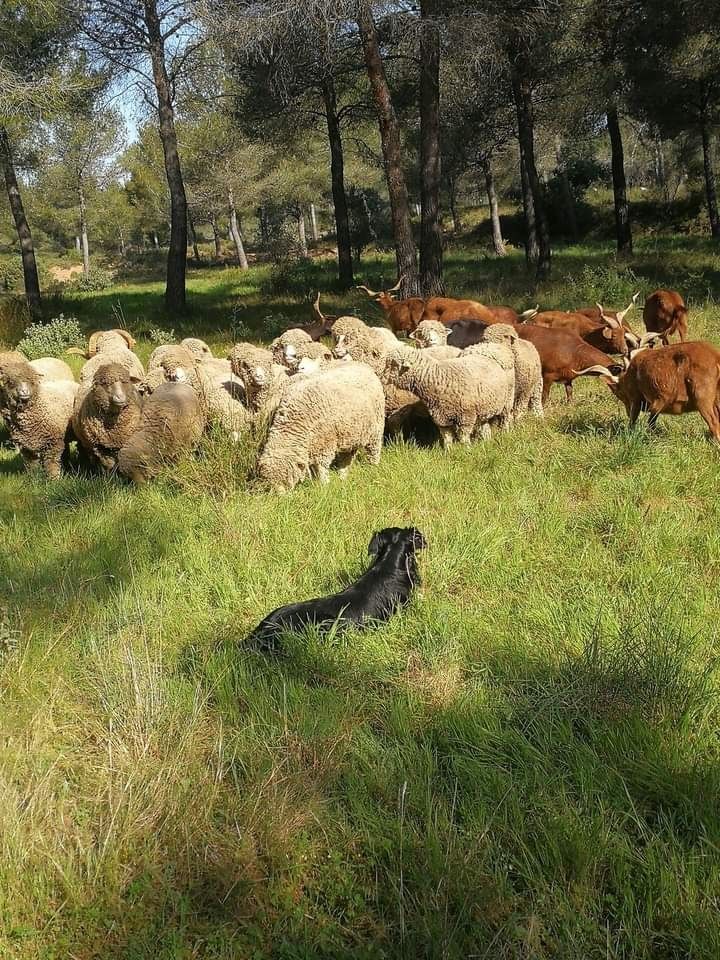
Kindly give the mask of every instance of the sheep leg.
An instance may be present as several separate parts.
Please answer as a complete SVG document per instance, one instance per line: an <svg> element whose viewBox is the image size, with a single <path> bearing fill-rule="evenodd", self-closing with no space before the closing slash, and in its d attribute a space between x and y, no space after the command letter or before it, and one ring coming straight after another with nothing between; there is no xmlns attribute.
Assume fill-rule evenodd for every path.
<svg viewBox="0 0 720 960"><path fill-rule="evenodd" d="M452 428L448 427L442 427L438 426L438 428L443 448L448 449L454 442L454 434Z"/></svg>
<svg viewBox="0 0 720 960"><path fill-rule="evenodd" d="M534 390L529 401L529 408L533 415L540 418L544 417L543 401L542 392L539 388Z"/></svg>
<svg viewBox="0 0 720 960"><path fill-rule="evenodd" d="M458 424L456 430L456 438L460 444L467 445L472 441L477 421L471 424L464 422Z"/></svg>
<svg viewBox="0 0 720 960"><path fill-rule="evenodd" d="M366 454L370 463L377 466L380 463L382 447L382 435L379 435L366 449Z"/></svg>
<svg viewBox="0 0 720 960"><path fill-rule="evenodd" d="M346 451L339 453L336 459L336 466L338 475L343 480L347 478L349 469L353 462L355 457L355 451Z"/></svg>
<svg viewBox="0 0 720 960"><path fill-rule="evenodd" d="M313 471L319 483L324 485L330 483L330 466L335 458L334 453L326 453L321 460L314 464Z"/></svg>

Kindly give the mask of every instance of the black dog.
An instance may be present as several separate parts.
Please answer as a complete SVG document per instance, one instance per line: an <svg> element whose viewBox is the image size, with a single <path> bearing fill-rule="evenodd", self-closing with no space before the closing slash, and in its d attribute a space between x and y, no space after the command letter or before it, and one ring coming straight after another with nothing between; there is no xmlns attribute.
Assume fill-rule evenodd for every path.
<svg viewBox="0 0 720 960"><path fill-rule="evenodd" d="M272 649L279 635L285 632L296 632L310 625L317 625L325 634L335 627L353 626L362 629L372 624L389 620L396 610L408 603L414 587L421 584L415 553L427 546L424 536L415 528L392 527L375 533L368 547L368 553L375 558L371 566L356 582L340 593L278 608L269 614L249 636L247 640Z"/></svg>

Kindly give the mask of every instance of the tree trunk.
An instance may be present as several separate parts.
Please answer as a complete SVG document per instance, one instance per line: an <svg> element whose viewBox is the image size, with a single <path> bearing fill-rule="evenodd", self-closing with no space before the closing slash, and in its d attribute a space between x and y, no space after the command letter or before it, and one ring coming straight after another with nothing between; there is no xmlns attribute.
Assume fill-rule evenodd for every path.
<svg viewBox="0 0 720 960"><path fill-rule="evenodd" d="M75 238L75 248L77 253L81 253L81 244L80 237L76 235Z"/></svg>
<svg viewBox="0 0 720 960"><path fill-rule="evenodd" d="M535 268L539 259L539 247L534 202L522 151L520 151L520 170L525 226L525 252L527 265L529 270Z"/></svg>
<svg viewBox="0 0 720 960"><path fill-rule="evenodd" d="M229 221L229 231L235 247L240 269L247 270L249 266L244 247L242 236L239 227L233 192L232 188L228 188L228 195Z"/></svg>
<svg viewBox="0 0 720 960"><path fill-rule="evenodd" d="M368 76L378 117L391 212L398 274L403 277L400 296L405 297L420 295L420 287L417 266L417 250L412 231L407 188L402 163L402 151L399 125L392 101L382 60L374 21L368 0L360 0L358 8L358 24Z"/></svg>
<svg viewBox="0 0 720 960"><path fill-rule="evenodd" d="M624 156L622 138L616 105L612 102L608 107L606 116L611 145L612 172L617 246L618 253L624 256L632 254L632 239L624 165Z"/></svg>
<svg viewBox="0 0 720 960"><path fill-rule="evenodd" d="M197 237L193 218L189 207L187 212L188 230L193 250L193 255L196 263L199 264L201 260L197 241Z"/></svg>
<svg viewBox="0 0 720 960"><path fill-rule="evenodd" d="M309 213L311 232L311 237L313 242L316 243L319 241L319 235L317 217L315 205L314 203L309 203Z"/></svg>
<svg viewBox="0 0 720 960"><path fill-rule="evenodd" d="M486 159L483 164L483 169L490 211L492 230L493 245L494 251L497 256L506 256L506 249L503 241L498 202L494 178L490 161Z"/></svg>
<svg viewBox="0 0 720 960"><path fill-rule="evenodd" d="M88 278L90 270L89 252L89 248L87 228L87 216L86 201L82 181L78 181L78 190L80 221L80 232L82 248L83 268L83 274L85 278Z"/></svg>
<svg viewBox="0 0 720 960"><path fill-rule="evenodd" d="M125 242L123 233L121 228L119 232L119 241L120 253L121 257L125 257L126 249Z"/></svg>
<svg viewBox="0 0 720 960"><path fill-rule="evenodd" d="M575 212L575 205L568 176L562 158L562 142L560 137L556 136L554 141L555 145L555 152L557 164L557 170L559 178L568 233L573 241L577 241L578 237L578 233L577 222Z"/></svg>
<svg viewBox="0 0 720 960"><path fill-rule="evenodd" d="M149 50L158 102L159 131L163 149L165 167L171 202L171 227L167 266L167 278L165 296L166 307L173 310L184 308L186 301L185 285L187 250L187 202L177 143L171 87L166 69L165 52L157 0L143 0L144 18L149 40Z"/></svg>
<svg viewBox="0 0 720 960"><path fill-rule="evenodd" d="M296 217L298 229L298 237L301 254L301 256L307 258L308 256L308 252L304 214L302 208L299 204L296 211Z"/></svg>
<svg viewBox="0 0 720 960"><path fill-rule="evenodd" d="M545 279L550 275L551 265L551 249L549 229L542 186L536 169L534 145L534 120L531 89L529 79L519 71L517 65L513 63L511 67L513 92L517 111L518 130L521 158L527 178L527 192L531 196L538 247L538 254L536 275L538 280ZM529 221L527 234L531 234Z"/></svg>
<svg viewBox="0 0 720 960"><path fill-rule="evenodd" d="M223 255L221 238L217 223L217 219L213 216L210 220L210 222L213 234L215 250L215 259L218 261L222 260Z"/></svg>
<svg viewBox="0 0 720 960"><path fill-rule="evenodd" d="M26 299L31 316L36 319L40 314L41 304L40 287L31 231L25 213L15 171L11 147L8 134L4 127L0 126L0 166L2 166L10 207L13 215L20 246Z"/></svg>
<svg viewBox="0 0 720 960"><path fill-rule="evenodd" d="M448 175L446 179L448 195L448 199L453 227L453 233L457 234L461 232L462 228L462 222L457 207L457 186L455 177Z"/></svg>
<svg viewBox="0 0 720 960"><path fill-rule="evenodd" d="M436 0L421 0L420 7L421 20L420 63L420 137L421 222L420 279L423 296L444 296L445 288L442 277L443 269L443 241L440 211L441 163L440 138L440 91L439 82L440 60L440 35L437 23L432 19L436 13Z"/></svg>
<svg viewBox="0 0 720 960"><path fill-rule="evenodd" d="M711 131L707 119L703 117L701 128L703 153L707 205L712 237L716 238L720 237L720 221L718 209L715 174L713 160L713 148Z"/></svg>
<svg viewBox="0 0 720 960"><path fill-rule="evenodd" d="M338 122L336 94L333 79L329 76L324 79L322 91L325 109L331 158L331 177L338 252L338 276L340 288L349 289L354 283L348 209L344 178L344 157L339 120Z"/></svg>
<svg viewBox="0 0 720 960"><path fill-rule="evenodd" d="M153 245L155 249L159 249L160 245L159 243L159 239L156 232L153 232L152 237L153 241Z"/></svg>

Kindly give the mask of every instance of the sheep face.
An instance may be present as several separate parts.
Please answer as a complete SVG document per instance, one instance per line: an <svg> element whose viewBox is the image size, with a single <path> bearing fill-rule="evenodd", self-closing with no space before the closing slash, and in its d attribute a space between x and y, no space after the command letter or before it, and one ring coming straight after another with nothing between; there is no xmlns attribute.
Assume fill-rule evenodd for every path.
<svg viewBox="0 0 720 960"><path fill-rule="evenodd" d="M19 413L28 407L38 395L42 378L27 362L23 361L16 364L9 364L4 368L0 382L0 408L11 413Z"/></svg>
<svg viewBox="0 0 720 960"><path fill-rule="evenodd" d="M116 416L129 405L135 396L135 387L136 381L125 368L118 364L108 364L99 368L94 377L91 392L94 403L98 410L108 416Z"/></svg>
<svg viewBox="0 0 720 960"><path fill-rule="evenodd" d="M336 359L344 359L348 357L347 337L344 335L340 335L337 339L332 351L333 355Z"/></svg>
<svg viewBox="0 0 720 960"><path fill-rule="evenodd" d="M422 321L414 331L410 333L409 338L414 340L423 348L435 346L443 346L447 344L448 335L450 331L448 327L436 321Z"/></svg>
<svg viewBox="0 0 720 960"><path fill-rule="evenodd" d="M284 365L290 369L297 369L299 362L297 350L293 344L288 343L283 345L282 350L282 361Z"/></svg>

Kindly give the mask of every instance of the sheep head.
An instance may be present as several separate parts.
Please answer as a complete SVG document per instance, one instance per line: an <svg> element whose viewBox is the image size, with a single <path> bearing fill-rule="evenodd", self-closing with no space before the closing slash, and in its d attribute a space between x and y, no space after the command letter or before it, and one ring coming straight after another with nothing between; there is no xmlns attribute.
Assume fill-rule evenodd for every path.
<svg viewBox="0 0 720 960"><path fill-rule="evenodd" d="M182 340L180 346L186 349L195 357L201 360L213 358L213 353L206 342L198 338L189 337Z"/></svg>
<svg viewBox="0 0 720 960"><path fill-rule="evenodd" d="M21 412L28 407L37 396L40 388L42 377L29 363L24 357L16 353L0 355L0 410L6 411L8 415Z"/></svg>
<svg viewBox="0 0 720 960"><path fill-rule="evenodd" d="M489 343L504 343L511 346L520 338L515 328L507 324L493 324L486 327L483 336L483 341Z"/></svg>
<svg viewBox="0 0 720 960"><path fill-rule="evenodd" d="M115 363L109 363L100 367L95 373L90 391L94 403L98 410L109 416L117 416L132 403L136 396L136 386L138 382L122 365Z"/></svg>
<svg viewBox="0 0 720 960"><path fill-rule="evenodd" d="M425 320L420 322L415 330L409 334L409 338L417 342L422 347L428 347L442 345L446 345L450 329L439 321Z"/></svg>

